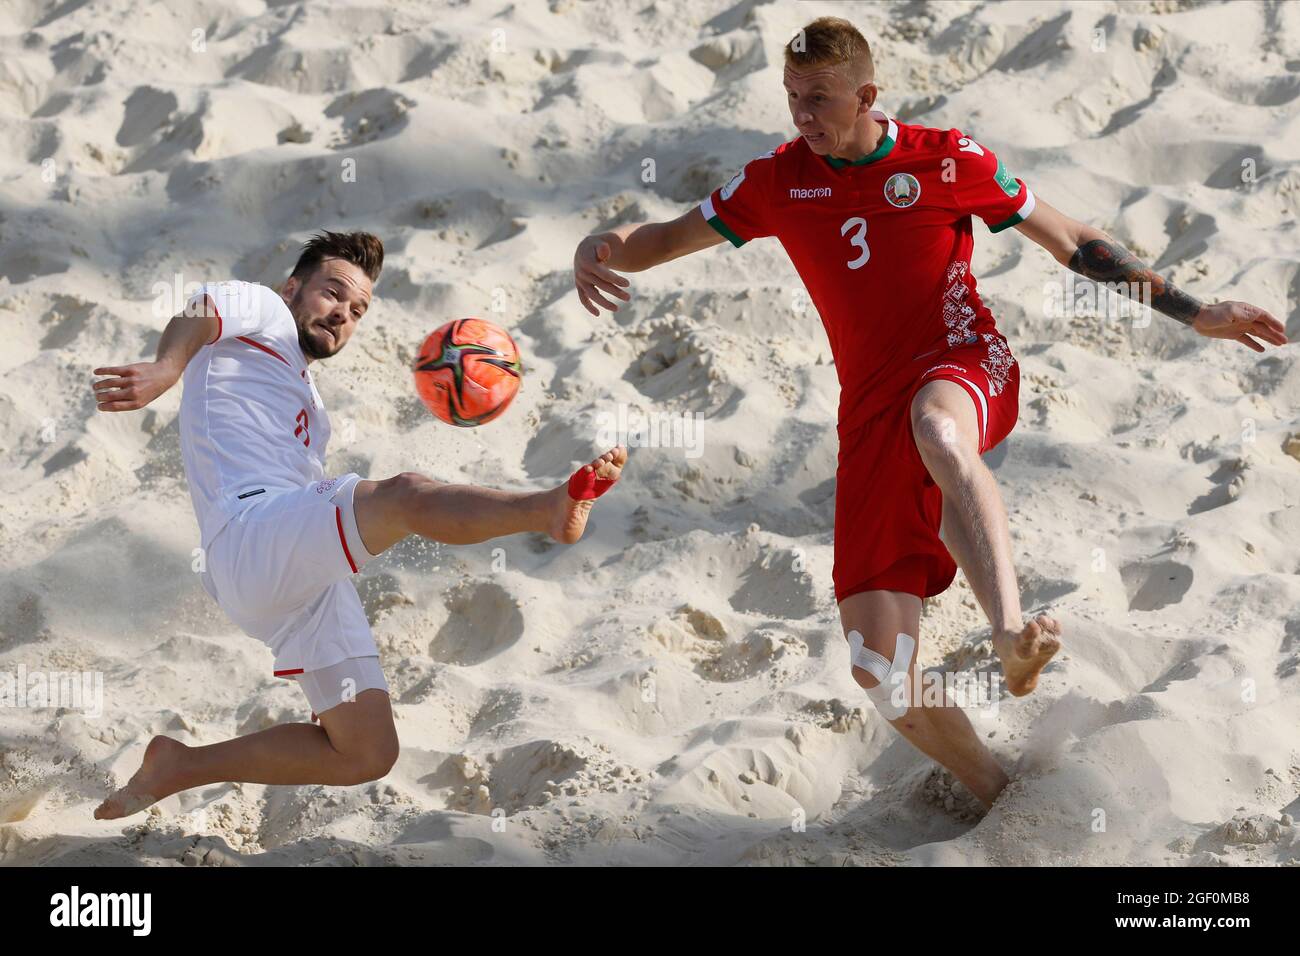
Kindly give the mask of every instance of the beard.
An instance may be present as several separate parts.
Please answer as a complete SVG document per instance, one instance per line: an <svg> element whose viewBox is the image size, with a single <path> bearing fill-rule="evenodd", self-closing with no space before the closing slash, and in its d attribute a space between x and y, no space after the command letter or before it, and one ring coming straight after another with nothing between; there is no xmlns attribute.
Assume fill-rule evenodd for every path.
<svg viewBox="0 0 1300 956"><path fill-rule="evenodd" d="M339 350L334 344L335 340L331 338L329 345L322 346L308 333L308 326L312 320L301 315L299 311L300 307L301 291L295 295L290 303L290 308L297 326L299 343L304 353L314 359L323 359L331 357Z"/></svg>

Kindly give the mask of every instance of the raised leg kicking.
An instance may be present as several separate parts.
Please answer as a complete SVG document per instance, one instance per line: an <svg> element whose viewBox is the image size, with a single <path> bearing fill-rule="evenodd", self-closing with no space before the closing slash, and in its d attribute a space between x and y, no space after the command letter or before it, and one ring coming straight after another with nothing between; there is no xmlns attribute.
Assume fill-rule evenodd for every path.
<svg viewBox="0 0 1300 956"><path fill-rule="evenodd" d="M949 380L928 382L919 392L911 404L913 437L927 470L943 494L942 537L992 625L992 644L1001 662L1005 681L1012 695L1023 696L1033 691L1042 668L1059 649L1060 624L1045 614L1027 622L1022 617L1017 579L1013 564L1008 518L996 481L980 456L977 413L968 392Z"/></svg>
<svg viewBox="0 0 1300 956"><path fill-rule="evenodd" d="M354 785L384 777L398 758L399 746L387 691L367 688L348 701L319 714L319 723L289 723L215 744L192 747L165 736L156 736L148 745L140 768L123 787L108 797L95 811L95 818L108 819L129 815L179 791L226 781L286 785L307 784ZM567 484L542 492L520 493L441 483L411 471L383 481L360 480L353 495L360 537L369 553L376 556L413 533L444 544L465 545L523 532L544 533L563 543L574 543L582 536L595 498L617 482L628 453L618 446L577 471Z"/></svg>
<svg viewBox="0 0 1300 956"><path fill-rule="evenodd" d="M993 627L993 646L1002 664L1005 683L1013 696L1024 696L1035 688L1040 670L1060 648L1058 621L1044 614L1026 623L1022 618L1006 513L993 476L979 455L979 417L968 391L951 381L942 379L924 384L911 403L911 430L916 449L942 495L942 536ZM1003 769L976 733L964 709L942 702L929 707L909 694L906 707L891 704L892 685L881 686L889 664L899 658L899 638L920 634L921 599L915 594L874 589L851 595L840 603L842 627L853 648L855 681L877 697L877 705L892 725L917 748L951 771L987 809L1009 781ZM916 687L916 653L908 653L907 687ZM859 646L879 656L860 655Z"/></svg>
<svg viewBox="0 0 1300 956"><path fill-rule="evenodd" d="M594 500L617 482L627 451L616 447L577 471L566 485L543 492L519 493L441 483L414 471L376 482L353 472L328 477L326 448L332 429L309 365L335 355L347 344L367 311L383 262L383 243L371 233L324 233L308 240L292 273L278 291L256 283L229 281L204 284L164 329L155 361L96 369L93 387L100 412L126 412L143 408L183 378L179 443L200 532L202 561L196 569L203 587L234 623L274 651L273 674L298 683L320 723L289 723L216 744L193 747L163 735L151 740L138 771L94 811L98 819L122 818L178 791L218 782L354 784L384 776L397 758L398 746L386 681L367 617L349 577L409 534L457 546L530 531L572 544L582 536Z"/></svg>

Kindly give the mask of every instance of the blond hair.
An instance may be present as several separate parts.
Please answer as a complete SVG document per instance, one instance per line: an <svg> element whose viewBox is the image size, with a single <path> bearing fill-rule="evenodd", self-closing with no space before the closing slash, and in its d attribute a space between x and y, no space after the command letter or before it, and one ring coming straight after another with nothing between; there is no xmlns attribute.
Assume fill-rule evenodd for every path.
<svg viewBox="0 0 1300 956"><path fill-rule="evenodd" d="M837 17L820 17L802 28L784 48L785 64L791 68L800 71L821 67L841 68L843 74L855 88L874 81L874 63L868 42L851 22Z"/></svg>

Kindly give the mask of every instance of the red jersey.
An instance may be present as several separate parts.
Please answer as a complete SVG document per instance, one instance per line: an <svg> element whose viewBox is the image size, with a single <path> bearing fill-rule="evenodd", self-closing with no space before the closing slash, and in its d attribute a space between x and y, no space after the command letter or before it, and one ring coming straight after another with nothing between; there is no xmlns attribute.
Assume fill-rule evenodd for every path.
<svg viewBox="0 0 1300 956"><path fill-rule="evenodd" d="M993 152L956 129L941 130L898 122L874 109L870 115L888 128L875 151L855 162L817 155L800 136L750 161L732 180L711 194L699 207L708 222L735 246L760 237L777 236L790 257L826 327L841 387L839 430L843 436L905 394L922 360L935 361L945 350L985 341L990 356L984 366L994 396L1004 385L1014 360L979 293L969 265L973 248L972 215L977 215L996 233L1028 218L1036 203L1030 189L1006 170Z"/></svg>

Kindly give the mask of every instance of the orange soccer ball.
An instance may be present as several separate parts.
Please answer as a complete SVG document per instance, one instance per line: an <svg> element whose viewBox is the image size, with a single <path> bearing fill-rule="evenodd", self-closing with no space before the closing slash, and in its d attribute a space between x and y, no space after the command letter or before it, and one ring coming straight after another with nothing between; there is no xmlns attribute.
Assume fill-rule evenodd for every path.
<svg viewBox="0 0 1300 956"><path fill-rule="evenodd" d="M448 322L427 336L421 346L414 367L415 385L421 400L438 419L455 426L472 427L492 421L504 411L518 392L522 373L519 350L510 335L495 323L477 318L466 318Z"/></svg>

